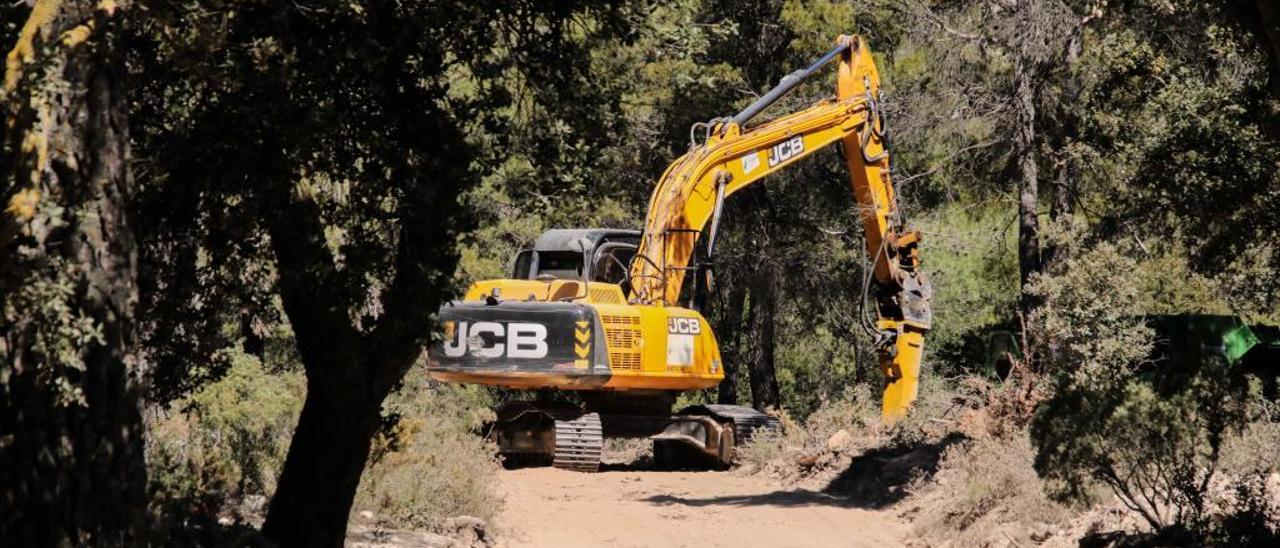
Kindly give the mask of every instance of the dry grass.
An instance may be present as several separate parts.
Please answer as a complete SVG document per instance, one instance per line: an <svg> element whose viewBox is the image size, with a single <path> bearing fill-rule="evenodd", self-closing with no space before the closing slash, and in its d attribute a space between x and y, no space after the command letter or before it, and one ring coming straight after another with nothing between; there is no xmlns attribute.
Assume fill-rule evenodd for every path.
<svg viewBox="0 0 1280 548"><path fill-rule="evenodd" d="M926 380L910 416L889 427L881 422L878 397L868 388L850 392L842 399L826 402L804 422L794 421L783 415L784 430L779 434L762 436L739 452L742 472L763 474L786 483L807 483L860 504L894 509L913 522L916 536L926 545L961 546L1004 545L1030 545L1070 536L1070 521L1080 513L1049 500L1033 468L1034 452L1023 424L1010 424L1006 401L1022 395L1016 386L997 386L981 379L965 378L953 383L934 378Z"/></svg>
<svg viewBox="0 0 1280 548"><path fill-rule="evenodd" d="M860 447L877 443L887 430L880 425L878 404L865 386L860 386L839 399L822 402L818 409L803 422L795 421L784 411L775 411L782 424L782 430L775 432L759 431L751 441L737 449L736 461L742 473L762 473L786 483L793 483L807 478L830 465L838 454L853 451Z"/></svg>
<svg viewBox="0 0 1280 548"><path fill-rule="evenodd" d="M226 377L175 403L167 413L153 422L148 432L147 449L151 487L157 520L226 519L256 526L261 523L266 500L272 493L300 410L305 388L301 372L268 373L255 358L237 354ZM353 515L369 510L380 524L391 524L398 528L419 527L436 529L458 515L490 519L502 507L500 498L493 488L495 474L499 469L495 448L474 433L489 413L487 395L482 389L433 385L418 371L407 376L402 389L388 400L384 411L398 418L375 440L370 461L362 480Z"/></svg>
<svg viewBox="0 0 1280 548"><path fill-rule="evenodd" d="M910 416L892 425L885 424L881 416L879 394L868 385L859 385L849 390L839 399L825 401L805 421L796 421L784 412L777 412L784 426L780 433L759 435L749 444L739 449L738 462L742 473L760 473L788 484L811 480L818 482L827 481L850 464L850 458L872 451L906 454L917 448L932 449L957 430L972 397L971 391L934 377L926 377L922 382L918 399Z"/></svg>
<svg viewBox="0 0 1280 548"><path fill-rule="evenodd" d="M602 462L607 465L634 465L643 466L652 462L652 450L653 442L647 438L607 438L603 448Z"/></svg>
<svg viewBox="0 0 1280 548"><path fill-rule="evenodd" d="M915 533L930 546L973 546L1006 544L1025 545L1043 542L1056 534L1078 512L1051 501L1045 496L1042 483L1032 467L1034 452L1025 434L1002 438L986 436L947 448L938 470L927 483L913 486L914 493L910 503Z"/></svg>

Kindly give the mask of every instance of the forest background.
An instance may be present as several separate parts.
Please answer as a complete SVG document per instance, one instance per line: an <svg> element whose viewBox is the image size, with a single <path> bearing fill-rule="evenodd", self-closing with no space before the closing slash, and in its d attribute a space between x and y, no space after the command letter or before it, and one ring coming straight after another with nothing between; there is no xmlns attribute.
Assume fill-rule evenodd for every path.
<svg viewBox="0 0 1280 548"><path fill-rule="evenodd" d="M266 514L261 533L285 544L340 543L353 505L426 527L458 514L489 516L499 501L482 485L496 463L475 435L486 404L509 394L431 384L419 371L434 309L473 280L503 276L515 251L552 227L640 227L652 183L690 144L690 125L734 112L850 31L868 39L882 74L900 207L925 236L923 260L936 288L924 391L959 398L968 379L986 379L981 406L1001 408L999 440L1023 439L1038 491L1059 502L1088 505L1114 495L1155 534L1214 538L1230 528L1205 497L1228 438L1276 421L1259 383L1215 362L1164 374L1146 362L1154 339L1142 315L1223 313L1256 324L1280 324L1280 254L1280 16L1271 2L1007 0L723 1L672 0L636 2L38 2L4 7L6 65L3 218L0 470L7 512L0 533L19 540L131 539L147 533L147 512L194 538L234 533L191 525L203 516ZM880 390L871 341L856 327L866 259L839 150L826 150L729 202L715 268L721 287L707 310L722 345L728 378L718 389L685 399L741 403L783 411L797 423ZM801 86L767 115L788 112L831 94L833 74ZM1000 332L1016 342L1012 377L993 377L988 344ZM1149 441L1130 454L1115 456L1135 436ZM1186 465L1146 471L1144 462Z"/></svg>

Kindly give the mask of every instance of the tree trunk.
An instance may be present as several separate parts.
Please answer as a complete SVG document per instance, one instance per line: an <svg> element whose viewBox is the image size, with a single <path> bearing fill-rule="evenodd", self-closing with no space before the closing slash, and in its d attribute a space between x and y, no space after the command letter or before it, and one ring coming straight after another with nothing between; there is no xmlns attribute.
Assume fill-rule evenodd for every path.
<svg viewBox="0 0 1280 548"><path fill-rule="evenodd" d="M130 192L128 125L122 59L115 45L119 19L114 6L98 8L95 1L37 2L10 58L5 78L6 120L2 196L6 204L22 203L22 210L5 209L6 236L0 244L0 309L13 310L0 317L0 380L0 453L0 494L6 505L0 516L0 546L142 545L142 517L146 509L140 377L134 309L137 300L136 253L126 205Z"/></svg>
<svg viewBox="0 0 1280 548"><path fill-rule="evenodd" d="M421 278L427 264L441 271L453 271L457 256L446 250L453 234L424 220L429 208L424 204L414 204L420 213L406 215L394 282L387 292L396 294L373 330L361 333L347 314L352 305L342 297L336 269L315 203L294 193L291 172L281 158L274 155L257 163L263 175L272 177L268 199L272 203L266 223L278 270L278 288L307 376L307 395L263 529L264 534L282 547L342 546L345 541L348 517L381 415L381 403L420 354L427 341L431 312L437 310L446 294L440 281ZM426 246L435 254L419 251L412 246Z"/></svg>
<svg viewBox="0 0 1280 548"><path fill-rule="evenodd" d="M751 320L750 327L752 339L748 364L753 407L762 411L770 407L777 407L780 403L779 387L776 378L774 355L776 298L772 285L772 273L766 268L761 268L759 272L753 275L750 293Z"/></svg>
<svg viewBox="0 0 1280 548"><path fill-rule="evenodd" d="M775 265L768 258L778 256L773 247L771 236L771 206L766 188L758 185L742 191L740 201L743 206L744 218L750 219L747 257L759 258L745 277L749 318L746 323L746 339L740 346L739 356L744 357L747 365L753 405L758 410L779 406L781 400L775 370L774 356L776 300L774 282L777 274Z"/></svg>
<svg viewBox="0 0 1280 548"><path fill-rule="evenodd" d="M240 334L242 338L242 348L245 353L256 357L261 361L265 359L265 347L266 341L263 336L258 333L254 326L254 316L250 313L246 311L242 311L240 315Z"/></svg>
<svg viewBox="0 0 1280 548"><path fill-rule="evenodd" d="M1036 159L1035 119L1036 113L1034 84L1036 77L1033 65L1030 61L1022 61L1015 70L1015 105L1016 125L1014 135L1014 159L1019 179L1019 199L1018 206L1019 228L1019 264L1021 293L1020 311L1025 321L1033 316L1038 300L1027 291L1027 284L1032 274L1040 271L1041 265L1037 211L1038 199L1038 171Z"/></svg>
<svg viewBox="0 0 1280 548"><path fill-rule="evenodd" d="M1267 54L1269 70L1268 88L1271 96L1268 128L1273 138L1280 139L1280 9L1273 0L1255 0L1259 15L1260 35L1263 39L1263 46Z"/></svg>
<svg viewBox="0 0 1280 548"><path fill-rule="evenodd" d="M270 505L262 533L283 547L335 547L344 545L348 516L379 419L381 402L386 393L373 390L374 367L362 337L345 313L349 305L336 294L336 273L331 253L327 248L316 204L294 195L291 173L282 159L263 160L263 174L274 174L271 198L277 206L267 225L280 276L278 284L284 310L295 333L296 345L307 374L307 395Z"/></svg>
<svg viewBox="0 0 1280 548"><path fill-rule="evenodd" d="M361 391L341 386L324 389L325 382L309 382L307 395L269 511L263 533L283 547L335 547L344 545L349 514L380 418L380 398L362 397Z"/></svg>
<svg viewBox="0 0 1280 548"><path fill-rule="evenodd" d="M1074 211L1073 195L1074 193L1073 184L1075 172L1072 168L1072 161L1069 157L1061 160L1056 170L1050 216L1051 221L1057 222L1070 219Z"/></svg>
<svg viewBox="0 0 1280 548"><path fill-rule="evenodd" d="M745 354L742 350L742 334L744 326L744 308L746 304L746 289L741 280L736 280L730 289L726 306L721 310L720 333L724 336L721 340L721 354L724 379L718 387L718 402L722 404L737 404L737 393L739 365Z"/></svg>

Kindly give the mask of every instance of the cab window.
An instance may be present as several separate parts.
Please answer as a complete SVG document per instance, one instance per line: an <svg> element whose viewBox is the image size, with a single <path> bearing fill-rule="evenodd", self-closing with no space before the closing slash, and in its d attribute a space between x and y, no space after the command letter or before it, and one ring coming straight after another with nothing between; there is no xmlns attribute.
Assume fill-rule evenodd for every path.
<svg viewBox="0 0 1280 548"><path fill-rule="evenodd" d="M627 277L631 260L636 251L634 246L613 244L602 247L597 254L592 266L592 281L618 284L623 282Z"/></svg>
<svg viewBox="0 0 1280 548"><path fill-rule="evenodd" d="M559 279L572 279L581 277L583 265L582 253L574 251L539 251L538 256L538 275L549 275Z"/></svg>
<svg viewBox="0 0 1280 548"><path fill-rule="evenodd" d="M512 271L512 279L531 279L531 271L534 254L532 250L525 249L519 252L514 261Z"/></svg>

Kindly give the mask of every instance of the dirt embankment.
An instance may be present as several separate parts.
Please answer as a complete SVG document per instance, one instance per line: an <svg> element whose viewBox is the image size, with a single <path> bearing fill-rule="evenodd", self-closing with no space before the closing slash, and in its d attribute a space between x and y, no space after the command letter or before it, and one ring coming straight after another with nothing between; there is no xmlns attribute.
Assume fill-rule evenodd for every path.
<svg viewBox="0 0 1280 548"><path fill-rule="evenodd" d="M587 475L545 467L502 472L500 489L506 501L505 509L493 524L500 547L551 546L566 548L607 546L626 547L662 547L837 546L895 546L904 544L908 531L891 510L866 508L840 497L801 488L785 488L758 477L738 475L732 472L670 472L618 469Z"/></svg>

